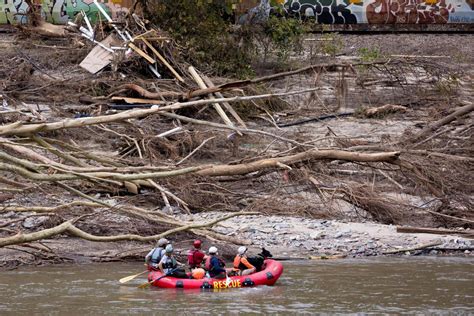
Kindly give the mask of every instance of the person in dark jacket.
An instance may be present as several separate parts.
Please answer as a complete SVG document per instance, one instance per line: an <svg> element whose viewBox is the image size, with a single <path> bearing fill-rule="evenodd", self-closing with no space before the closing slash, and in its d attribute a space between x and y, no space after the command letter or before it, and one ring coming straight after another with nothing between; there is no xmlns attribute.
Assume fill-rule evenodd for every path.
<svg viewBox="0 0 474 316"><path fill-rule="evenodd" d="M211 278L220 279L224 279L227 277L227 273L225 267L225 263L222 259L218 257L218 250L216 247L212 246L211 248L210 246L208 253L209 255L206 260L205 267L209 274Z"/></svg>

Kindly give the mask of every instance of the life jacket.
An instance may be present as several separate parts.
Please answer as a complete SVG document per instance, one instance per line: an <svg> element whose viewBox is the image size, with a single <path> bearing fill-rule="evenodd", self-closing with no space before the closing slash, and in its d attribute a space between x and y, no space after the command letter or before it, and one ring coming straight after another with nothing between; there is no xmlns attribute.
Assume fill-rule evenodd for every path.
<svg viewBox="0 0 474 316"><path fill-rule="evenodd" d="M205 269L208 271L212 271L213 267L211 264L211 259L215 256L208 256L205 263ZM219 260L219 264L222 268L223 267L225 266L225 262L221 259L218 256L217 259Z"/></svg>
<svg viewBox="0 0 474 316"><path fill-rule="evenodd" d="M155 248L151 256L150 260L152 264L156 265L160 262L164 252L164 249L160 247L156 247L158 248Z"/></svg>
<svg viewBox="0 0 474 316"><path fill-rule="evenodd" d="M201 266L202 260L201 261L197 260L195 256L199 251L199 249L192 249L188 250L188 263L191 268L193 268Z"/></svg>
<svg viewBox="0 0 474 316"><path fill-rule="evenodd" d="M242 256L240 255L236 255L235 259L234 257L233 266L234 270L244 270L248 268L241 262Z"/></svg>
<svg viewBox="0 0 474 316"><path fill-rule="evenodd" d="M248 269L255 268L249 261L247 257L245 256L240 255L236 255L236 256L234 259L233 266L233 270L235 271L244 270Z"/></svg>
<svg viewBox="0 0 474 316"><path fill-rule="evenodd" d="M164 261L162 265L162 266L166 273L167 272L177 267L177 262L175 258L173 257L167 257L167 260Z"/></svg>
<svg viewBox="0 0 474 316"><path fill-rule="evenodd" d="M208 256L205 262L205 270L210 271L211 269L211 262L212 256Z"/></svg>

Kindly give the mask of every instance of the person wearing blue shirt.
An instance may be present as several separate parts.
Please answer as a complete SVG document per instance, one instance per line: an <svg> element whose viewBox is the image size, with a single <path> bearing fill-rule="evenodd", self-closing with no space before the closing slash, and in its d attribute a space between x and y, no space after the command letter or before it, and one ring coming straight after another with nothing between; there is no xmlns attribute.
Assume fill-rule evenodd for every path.
<svg viewBox="0 0 474 316"><path fill-rule="evenodd" d="M208 252L209 254L208 259L207 257L205 266L211 278L220 279L224 279L227 277L227 273L225 267L225 263L222 259L218 257L218 250L217 248L213 246L214 247L210 247Z"/></svg>

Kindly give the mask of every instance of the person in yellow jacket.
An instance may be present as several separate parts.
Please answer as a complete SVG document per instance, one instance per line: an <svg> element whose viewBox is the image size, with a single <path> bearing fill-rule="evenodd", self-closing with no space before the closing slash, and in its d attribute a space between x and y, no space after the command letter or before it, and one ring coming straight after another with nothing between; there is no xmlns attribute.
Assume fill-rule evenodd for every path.
<svg viewBox="0 0 474 316"><path fill-rule="evenodd" d="M236 275L248 275L253 273L256 272L256 269L252 264L251 265L247 259L246 253L248 249L244 246L240 246L238 250L238 253L234 259L233 264L233 273Z"/></svg>

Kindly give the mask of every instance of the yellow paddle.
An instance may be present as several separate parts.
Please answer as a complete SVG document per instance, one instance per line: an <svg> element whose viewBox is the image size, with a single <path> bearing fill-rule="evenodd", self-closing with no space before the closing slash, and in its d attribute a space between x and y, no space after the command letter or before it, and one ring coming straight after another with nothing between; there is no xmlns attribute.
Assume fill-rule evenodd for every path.
<svg viewBox="0 0 474 316"><path fill-rule="evenodd" d="M156 281L154 280L147 282L142 284L137 287L137 288L142 289L146 288L152 284L152 283ZM162 277L164 277L163 275Z"/></svg>
<svg viewBox="0 0 474 316"><path fill-rule="evenodd" d="M147 270L145 271L144 271L140 273L133 275L128 276L120 279L119 281L120 283L124 283L128 282L137 277L149 271Z"/></svg>
<svg viewBox="0 0 474 316"><path fill-rule="evenodd" d="M175 272L178 268L176 268L172 270L168 272L168 273L161 276L156 279L153 280L142 284L137 287L141 289L142 289L146 288L155 282L161 280L161 279L170 275Z"/></svg>

